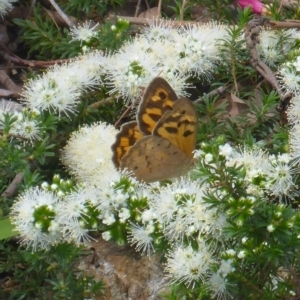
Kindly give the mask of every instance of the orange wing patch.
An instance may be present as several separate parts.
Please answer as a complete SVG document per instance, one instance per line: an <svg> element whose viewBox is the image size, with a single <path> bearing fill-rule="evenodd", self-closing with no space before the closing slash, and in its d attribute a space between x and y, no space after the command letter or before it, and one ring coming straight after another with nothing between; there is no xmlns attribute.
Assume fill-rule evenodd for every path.
<svg viewBox="0 0 300 300"><path fill-rule="evenodd" d="M119 133L117 134L115 143L112 145L113 157L113 161L117 169L120 165L120 163L122 158L135 143L137 140L141 139L144 135L140 132L136 121L132 121L134 122L130 122L123 124L121 128Z"/></svg>
<svg viewBox="0 0 300 300"><path fill-rule="evenodd" d="M177 99L177 95L168 83L164 79L157 77L150 83L144 94L143 99L140 104L138 109L137 116L138 125L140 130L143 134L148 135L152 134L153 129L164 113L172 108L174 103Z"/></svg>
<svg viewBox="0 0 300 300"><path fill-rule="evenodd" d="M171 110L167 111L159 121L153 130L153 134L164 138L168 140L182 151L189 157L193 157L193 151L195 150L197 134L198 122L198 118L196 110L194 106L189 99L185 98L181 98L176 101Z"/></svg>

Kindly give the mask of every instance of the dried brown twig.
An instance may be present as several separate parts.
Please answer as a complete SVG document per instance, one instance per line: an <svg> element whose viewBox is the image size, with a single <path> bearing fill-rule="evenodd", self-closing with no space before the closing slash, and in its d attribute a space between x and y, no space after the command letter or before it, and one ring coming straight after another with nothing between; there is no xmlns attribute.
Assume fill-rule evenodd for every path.
<svg viewBox="0 0 300 300"><path fill-rule="evenodd" d="M11 55L7 53L1 52L0 51L0 56L2 56L5 60L20 64L20 65L27 66L33 68L48 68L54 65L59 64L61 64L72 61L70 60L72 59L64 59L48 61L28 60L21 59L21 58L15 55Z"/></svg>
<svg viewBox="0 0 300 300"><path fill-rule="evenodd" d="M105 99L101 100L91 104L91 105L88 106L88 108L94 109L98 109L97 108L105 106L105 105L114 103L116 101L116 97L114 96L110 96L112 97L109 97Z"/></svg>
<svg viewBox="0 0 300 300"><path fill-rule="evenodd" d="M208 97L213 97L219 95L220 95L225 92L228 88L228 86L223 86L219 87L215 89L207 94L205 95ZM194 103L201 103L203 101L203 97L201 97L201 98L195 101L192 102Z"/></svg>
<svg viewBox="0 0 300 300"><path fill-rule="evenodd" d="M262 25L264 25L264 19L256 15L247 25L244 30L245 34L246 45L249 51L250 55L250 62L255 69L269 82L279 95L282 102L287 98L291 96L288 94L284 94L281 89L274 74L271 70L261 59L257 49L256 48L256 44L259 43L259 35Z"/></svg>
<svg viewBox="0 0 300 300"><path fill-rule="evenodd" d="M0 195L5 198L10 198L14 196L17 192L17 189L19 185L20 185L23 180L24 177L22 172L21 172L17 174L13 180L9 185L5 191Z"/></svg>

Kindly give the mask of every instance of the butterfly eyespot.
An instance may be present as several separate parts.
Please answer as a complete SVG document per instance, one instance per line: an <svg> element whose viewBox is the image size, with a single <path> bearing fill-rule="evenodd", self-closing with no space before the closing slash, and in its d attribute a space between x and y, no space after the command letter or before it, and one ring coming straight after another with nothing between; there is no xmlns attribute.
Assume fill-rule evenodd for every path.
<svg viewBox="0 0 300 300"><path fill-rule="evenodd" d="M162 92L159 92L159 98L160 96L161 100L165 100L167 97L166 93Z"/></svg>

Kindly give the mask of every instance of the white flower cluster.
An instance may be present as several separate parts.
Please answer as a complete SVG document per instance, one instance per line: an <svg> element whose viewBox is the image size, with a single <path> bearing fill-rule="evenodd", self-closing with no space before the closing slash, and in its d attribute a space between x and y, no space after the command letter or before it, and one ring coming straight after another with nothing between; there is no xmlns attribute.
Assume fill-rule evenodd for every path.
<svg viewBox="0 0 300 300"><path fill-rule="evenodd" d="M118 52L108 58L108 62L106 68L108 82L106 83L112 88L111 92L118 92L123 98L131 100L141 95L140 88L146 86L154 77L161 76L167 80L179 96L183 96L183 89L185 85L185 81L189 76L208 77L220 59L217 43L218 39L222 38L227 34L225 26L212 23L205 25L191 25L186 28L177 28L169 27L163 22L158 21L152 23L148 28L133 40L124 44Z"/></svg>
<svg viewBox="0 0 300 300"><path fill-rule="evenodd" d="M295 41L299 36L298 32L294 29L285 30L277 31L265 29L260 30L259 41L260 41L257 45L257 49L262 59L267 65L271 67L275 67L282 62L285 57L291 49Z"/></svg>
<svg viewBox="0 0 300 300"><path fill-rule="evenodd" d="M118 188L115 183L111 183L111 186L104 190L94 187L81 185L71 192L66 194L61 192L57 187L49 189L48 184L43 184L41 188L35 187L27 190L22 194L18 198L11 210L11 220L21 237L22 244L32 248L34 252L39 249L49 249L49 247L63 241L72 242L78 244L82 243L87 244L94 239L90 236L90 232L97 229L100 223L109 226L117 222L125 224L131 215L129 209L130 201L139 201L139 195L135 180L126 179L126 183L133 186L125 192L123 184ZM124 175L120 173L119 182ZM107 231L103 236L110 234Z"/></svg>
<svg viewBox="0 0 300 300"><path fill-rule="evenodd" d="M294 176L297 172L298 169L292 164L292 157L288 154L270 155L260 149L251 149L241 148L237 150L232 149L230 145L226 144L219 147L221 155L225 156L227 161L226 164L229 167L235 166L238 167L243 166L246 172L245 181L245 186L247 190L247 193L256 197L263 197L267 195L271 195L276 197L283 198L289 197L291 198L295 195L295 191L297 187L294 182L296 178Z"/></svg>
<svg viewBox="0 0 300 300"><path fill-rule="evenodd" d="M39 249L47 249L52 245L54 245L60 242L61 234L57 219L55 215L55 208L59 200L59 198L49 191L44 191L38 188L31 188L24 192L13 205L11 213L12 222L16 227L16 231L18 231L21 237L21 243L27 246L32 246L32 250L35 251ZM45 211L41 218L35 218L34 213L42 209ZM46 225L38 221L42 219L48 221ZM45 227L47 228L47 232L45 231ZM49 219L48 216L52 216Z"/></svg>
<svg viewBox="0 0 300 300"><path fill-rule="evenodd" d="M28 82L25 86L22 94L23 100L31 109L44 110L52 110L59 113L74 113L81 94L88 88L98 88L105 85L111 88L110 93L116 93L118 97L122 97L131 101L141 95L142 89L146 87L153 78L159 76L164 77L174 89L178 96L184 96L185 81L189 76L207 77L221 58L218 54L217 40L227 34L225 26L213 23L205 25L191 25L185 29L166 27L163 22L153 23L145 32L123 45L116 53L105 56L98 52L91 52L67 64L57 65L38 77ZM74 40L87 40L95 35L95 26L91 28L89 22L71 29L71 34ZM103 76L104 82L100 81Z"/></svg>
<svg viewBox="0 0 300 300"><path fill-rule="evenodd" d="M28 82L25 86L22 95L22 100L26 103L29 108L41 111L46 110L52 110L60 114L64 112L67 114L71 112L75 112L81 93L86 89L94 87L100 83L100 75L103 73L101 67L105 58L104 58L100 52L94 52L81 57L69 63L60 66L56 65L41 76Z"/></svg>
<svg viewBox="0 0 300 300"><path fill-rule="evenodd" d="M91 21L87 21L77 26L72 27L70 30L70 35L72 36L72 40L87 41L91 40L91 39L97 35L97 31L95 30L98 26L100 24L96 23L93 27L91 23Z"/></svg>
<svg viewBox="0 0 300 300"><path fill-rule="evenodd" d="M112 155L111 146L114 142L117 131L112 125L108 125L100 122L90 126L84 126L80 129L72 134L67 144L63 150L61 157L63 162L79 182L88 184L89 186L106 187L111 182L113 182L119 178L119 175L114 166L112 160Z"/></svg>
<svg viewBox="0 0 300 300"><path fill-rule="evenodd" d="M14 106L13 102L10 102L3 99L0 106L0 130L8 130L7 134L12 135L10 136L18 137L26 141L32 142L36 140L40 139L41 125L38 116L40 111L32 110L30 111L25 108L20 110Z"/></svg>
<svg viewBox="0 0 300 300"><path fill-rule="evenodd" d="M17 2L17 0L1 0L0 3L0 14L2 17L9 11L13 8L12 3Z"/></svg>
<svg viewBox="0 0 300 300"><path fill-rule="evenodd" d="M290 149L290 154L294 160L295 164L300 162L300 99L300 55L294 59L294 62L288 62L282 65L279 71L279 80L282 89L286 94L291 93L290 105L287 111L287 115L289 123L291 127L289 131ZM300 38L300 34L298 32L298 38Z"/></svg>
<svg viewBox="0 0 300 300"><path fill-rule="evenodd" d="M216 213L215 209L209 209L203 200L205 187L201 188L198 183L183 178L158 191L156 185L148 186L125 177L121 174L118 182L113 182L105 189L89 186L80 186L70 193L64 194L57 192L57 186L49 192L47 184L42 188L33 188L26 191L18 198L12 209L12 221L22 238L22 243L35 251L40 248L47 249L51 246L63 241L88 244L92 239L90 232L97 229L101 223L108 228L102 235L104 239L109 240L117 233L118 241L121 245L127 240L139 250L149 255L154 252L154 245L160 243L163 238L171 247L167 256L166 270L170 279L175 282L183 282L190 286L200 279L212 291L217 294L226 292L225 276L234 269L225 272L225 262L217 259L213 254L216 249L212 248L212 239L216 239L216 244L225 240L222 230L226 225L225 216L222 212ZM223 286L216 286L216 275L212 276L211 268L217 264L219 265L218 275L223 279ZM194 250L191 245L186 246L186 240L198 245L198 250ZM123 241L119 236L123 226L125 235ZM210 239L210 245L206 242Z"/></svg>

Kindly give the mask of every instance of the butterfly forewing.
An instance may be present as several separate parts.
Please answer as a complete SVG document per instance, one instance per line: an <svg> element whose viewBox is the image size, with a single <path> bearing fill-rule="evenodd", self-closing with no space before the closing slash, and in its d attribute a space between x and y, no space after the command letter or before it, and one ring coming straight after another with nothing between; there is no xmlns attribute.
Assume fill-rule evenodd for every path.
<svg viewBox="0 0 300 300"><path fill-rule="evenodd" d="M140 132L136 121L132 121L134 122L130 122L123 124L121 128L119 133L117 134L115 143L112 145L113 157L113 161L116 167L120 167L120 162L122 158L128 151L136 142L138 140L142 138L143 134Z"/></svg>
<svg viewBox="0 0 300 300"><path fill-rule="evenodd" d="M189 99L185 98L179 98L174 104L171 110L166 111L162 118L158 122L153 131L153 135L157 135L166 139L176 146L185 153L188 157L192 157L195 149L196 144L198 119L197 112L193 104Z"/></svg>
<svg viewBox="0 0 300 300"><path fill-rule="evenodd" d="M141 181L150 182L168 179L178 177L185 174L193 165L193 161L184 153L169 141L161 137L150 135L152 136L146 136L136 142L134 146L130 148L127 154L121 159L121 169L127 169L133 172L134 176Z"/></svg>
<svg viewBox="0 0 300 300"><path fill-rule="evenodd" d="M166 111L170 110L177 99L176 94L169 84L163 79L157 76L149 85L145 92L142 100L139 106L137 114L137 119L140 131L145 135L150 135L152 132L156 124L160 119Z"/></svg>
<svg viewBox="0 0 300 300"><path fill-rule="evenodd" d="M136 178L141 181L150 182L178 177L185 174L193 165L192 153L195 148L197 133L197 113L195 108L188 98L184 98L178 99L174 91L164 79L160 78L155 78L148 87L140 104L137 115L137 122L130 122L123 125L112 148L114 153L113 160L116 166L131 171Z"/></svg>

